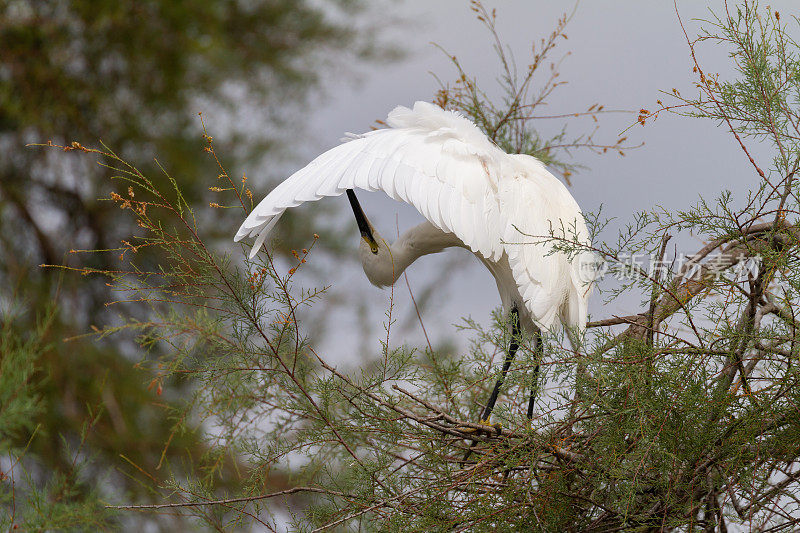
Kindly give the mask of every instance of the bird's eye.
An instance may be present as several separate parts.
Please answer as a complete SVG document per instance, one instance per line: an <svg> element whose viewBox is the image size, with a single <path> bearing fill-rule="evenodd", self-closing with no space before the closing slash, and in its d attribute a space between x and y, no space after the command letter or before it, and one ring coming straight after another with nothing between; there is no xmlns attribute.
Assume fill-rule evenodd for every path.
<svg viewBox="0 0 800 533"><path fill-rule="evenodd" d="M370 245L371 251L373 254L377 255L378 253L378 248L377 244L374 243Z"/></svg>

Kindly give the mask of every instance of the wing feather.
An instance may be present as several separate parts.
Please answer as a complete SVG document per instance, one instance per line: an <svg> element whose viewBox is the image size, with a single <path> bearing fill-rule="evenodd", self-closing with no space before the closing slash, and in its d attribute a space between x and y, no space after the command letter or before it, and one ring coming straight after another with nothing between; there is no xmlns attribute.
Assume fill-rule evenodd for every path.
<svg viewBox="0 0 800 533"><path fill-rule="evenodd" d="M588 242L588 235L577 204L563 185L532 157L506 154L491 142L473 123L459 115L418 101L412 109L398 107L386 118L389 128L365 133L327 151L274 188L254 209L237 232L235 241L251 235L257 237L251 252L253 257L284 210L326 196L337 196L352 188L385 191L391 198L409 203L437 228L454 235L484 260L499 263L507 259L518 293L536 324L548 328L558 315L565 322L585 322L587 293L585 284L579 292L575 268L564 253L553 253L545 238L551 233L558 237L559 227L573 222L580 240Z"/></svg>
<svg viewBox="0 0 800 533"><path fill-rule="evenodd" d="M481 201L466 200L462 194L464 187L459 183L468 172L458 172L470 166L481 166L475 154L465 162L463 153L479 154L486 159L495 159L503 153L480 133L472 123L455 113L444 111L432 105L418 102L412 110L396 108L388 120L396 127L371 132L327 151L276 187L250 214L237 233L236 240L262 234L276 215L303 202L341 194L348 188L385 191L390 197L412 204L436 226L444 231L453 233L477 253L498 259L502 252L502 246L485 246L493 240L487 235L485 223L465 228L483 220L480 214L485 211ZM477 246L478 240L485 245Z"/></svg>
<svg viewBox="0 0 800 533"><path fill-rule="evenodd" d="M499 195L507 221L504 232L504 244L515 281L527 307L540 326L550 328L558 315L566 325L582 328L586 321L590 285L578 281L579 262L571 260L568 254L554 251L553 247L560 240L571 242L575 246L588 246L590 242L585 222L578 206L563 184L554 177L536 160L528 156L515 155L518 165L514 170L507 173ZM537 210L537 216L525 216L533 207ZM517 178L508 180L509 174Z"/></svg>

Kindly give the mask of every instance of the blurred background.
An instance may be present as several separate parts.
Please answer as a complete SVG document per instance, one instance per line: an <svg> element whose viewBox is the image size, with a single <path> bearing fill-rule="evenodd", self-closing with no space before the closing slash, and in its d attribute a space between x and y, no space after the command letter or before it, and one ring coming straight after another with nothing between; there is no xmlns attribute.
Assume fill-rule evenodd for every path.
<svg viewBox="0 0 800 533"><path fill-rule="evenodd" d="M69 251L114 248L131 229L129 220L109 201L111 171L75 154L26 145L30 143L105 145L152 176L160 172L154 158L177 180L196 206L212 203L217 170L203 154L200 113L231 176L246 175L256 198L321 152L337 144L344 132L365 132L394 107L433 98L441 83L452 83L458 74L441 48L458 56L465 68L490 94L500 72L490 37L465 0L412 1L300 0L63 1L51 2L0 0L0 304L4 349L21 346L35 356L34 372L24 375L25 388L39 400L24 416L10 416L0 427L0 468L8 471L15 451L24 448L32 483L44 486L71 471L77 447L94 457L95 473L145 502L149 495L126 476L118 457L157 473L167 439L173 464L181 464L180 454L199 456L208 451L198 435L173 435L159 403L182 401L180 389L165 399L147 387L152 377L133 368L144 356L130 337L82 338L94 326L114 324L118 313L146 316L133 304L110 310L104 303L115 298L103 281L38 266L44 264L114 268L97 256ZM582 112L596 103L624 112L602 115L596 138L612 140L635 123L640 108L653 110L672 88L690 93L694 79L685 38L672 3L631 0L595 0L577 5L565 39L554 54L564 82L548 99L548 115ZM585 168L571 176L571 191L583 209L616 218L600 237L613 238L635 211L661 206L668 211L688 206L698 197L744 186L752 177L745 158L722 128L667 113L643 128L637 124L626 133L631 144L645 143L622 156L575 150L573 162ZM370 286L354 256L359 237L342 197L308 205L282 220L277 229L276 253L307 246L314 232L323 237L299 283L305 286L332 286L313 314L318 350L353 365L380 346L390 292ZM484 324L500 301L492 277L468 252L453 250L417 262L407 273L431 342L457 352L467 343L454 325L468 316ZM487 8L497 7L499 33L522 66L528 62L532 43L549 34L571 3L485 1ZM418 213L377 193L360 195L366 212L384 235L393 235L420 221ZM404 282L393 289L396 323L389 343L421 346L426 342ZM231 240L242 218L238 210L199 210L216 244L236 256L246 250ZM690 35L724 3L678 1L678 9ZM607 303L599 296L590 307L595 318L639 312L639 301L628 299ZM709 71L730 77L724 50L708 47L699 59ZM542 119L535 127L551 135L565 126L562 119ZM93 408L104 409L88 436L82 429ZM588 120L569 125L575 134L592 132L597 125ZM676 243L676 252L690 253L702 243L686 239ZM47 317L44 342L24 347ZM791 2L772 1L773 9L790 12ZM88 473L85 491L98 490ZM20 392L0 391L6 402Z"/></svg>

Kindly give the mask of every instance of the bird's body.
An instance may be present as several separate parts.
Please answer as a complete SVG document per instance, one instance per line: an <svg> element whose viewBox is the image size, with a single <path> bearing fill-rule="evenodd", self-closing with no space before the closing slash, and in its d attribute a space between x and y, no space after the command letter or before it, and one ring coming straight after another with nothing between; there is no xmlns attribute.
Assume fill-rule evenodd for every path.
<svg viewBox="0 0 800 533"><path fill-rule="evenodd" d="M362 235L359 258L370 281L377 286L391 285L417 257L456 246L470 249L487 267L495 279L505 312L517 311L519 326L528 331L551 328L558 318L563 325L583 330L587 317L587 303L591 280L570 254L553 249L554 240L564 239L579 246L589 246L589 237L580 209L566 187L532 156L505 153L465 117L420 101L412 109L398 107L388 115L387 128L360 135L326 152L281 183L249 214L236 235L236 241L248 236L257 236L250 257L255 254L285 209L326 196L337 196L348 192ZM382 190L392 198L411 204L427 219L390 244L380 238L361 212L352 189Z"/></svg>

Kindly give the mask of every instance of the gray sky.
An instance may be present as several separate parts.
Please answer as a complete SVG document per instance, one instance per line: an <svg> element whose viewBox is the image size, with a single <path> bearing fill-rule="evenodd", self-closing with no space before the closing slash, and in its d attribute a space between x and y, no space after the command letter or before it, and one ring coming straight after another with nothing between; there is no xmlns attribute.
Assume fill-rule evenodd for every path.
<svg viewBox="0 0 800 533"><path fill-rule="evenodd" d="M403 21L385 31L409 53L403 61L328 74L327 95L309 116L308 130L314 134L298 152L297 168L326 149L337 144L344 131L363 132L396 105L411 105L416 99L429 100L439 86L430 71L446 81L454 80L454 70L442 53L429 43L436 42L460 58L466 70L489 88L499 71L487 32L475 18L466 0L413 1L397 3L391 9ZM659 91L675 87L690 95L693 77L689 53L671 1L586 0L580 4L567 30L569 38L560 45L553 58L570 51L561 68L562 78L570 82L551 95L549 109L552 114L581 111L597 101L610 109L654 109L656 99L666 99ZM711 200L721 189L744 192L755 183L754 173L732 137L710 122L663 115L654 123L627 132L632 141L646 144L624 157L577 152L574 161L589 167L573 177L572 193L585 211L596 211L602 204L604 215L619 219L602 237L611 239L634 212L660 205L670 210L688 207L701 195ZM474 258L455 271L423 316L432 340L456 336L454 324L466 315L487 323L490 311L500 304L494 280ZM488 7L497 7L499 32L522 65L529 58L531 42L549 34L568 3L536 1L485 2ZM369 304L369 315L360 321L353 315L346 319L336 335L323 343L324 352L346 354L355 346L355 336L345 335L356 328L369 328L375 335L380 334L390 292L372 287L356 262L343 271L332 271L329 283L356 293ZM402 231L422 219L413 209L377 193L361 193L362 205L384 236L395 235L395 216ZM453 250L424 258L408 270L409 279L416 288L452 263L445 256L462 254L468 260L468 252ZM709 18L709 7L722 13L723 1L702 2L682 0L677 4L690 36L700 27L695 18ZM724 51L706 44L699 58L707 71L729 76L732 71ZM639 311L635 298L606 306L596 297L589 309L595 318ZM633 115L606 115L598 138L612 139L636 120ZM396 317L410 312L408 291L401 279L395 287ZM418 327L408 335L392 337L391 345L425 343ZM679 251L690 252L701 245L700 241L687 236L679 241ZM789 13L790 1L771 1L772 8ZM561 122L542 123L543 128L560 128ZM353 227L354 255L359 235Z"/></svg>

